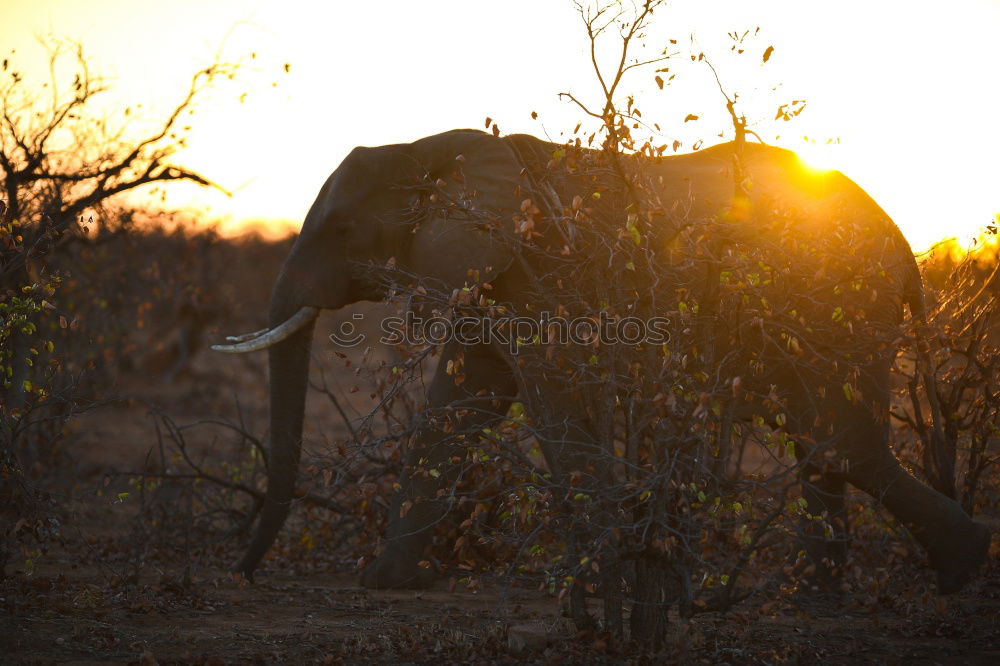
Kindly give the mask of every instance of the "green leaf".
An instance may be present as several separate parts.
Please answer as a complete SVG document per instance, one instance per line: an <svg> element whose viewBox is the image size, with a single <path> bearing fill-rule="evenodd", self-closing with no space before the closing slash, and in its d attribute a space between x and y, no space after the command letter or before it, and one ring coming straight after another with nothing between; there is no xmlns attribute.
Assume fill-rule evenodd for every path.
<svg viewBox="0 0 1000 666"><path fill-rule="evenodd" d="M632 239L637 246L641 246L642 242L641 235L637 227L631 226L628 230L629 234L631 235Z"/></svg>

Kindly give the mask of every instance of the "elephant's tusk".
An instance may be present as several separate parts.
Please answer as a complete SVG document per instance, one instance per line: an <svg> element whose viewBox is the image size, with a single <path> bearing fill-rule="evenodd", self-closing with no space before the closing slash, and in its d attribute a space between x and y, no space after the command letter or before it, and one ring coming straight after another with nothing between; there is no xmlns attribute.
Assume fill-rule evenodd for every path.
<svg viewBox="0 0 1000 666"><path fill-rule="evenodd" d="M312 321L317 317L319 309L311 306L304 306L287 320L273 329L266 329L258 335L250 334L239 336L235 336L239 341L232 344L218 345L212 345L212 350L228 353L246 353L265 349L286 339Z"/></svg>
<svg viewBox="0 0 1000 666"><path fill-rule="evenodd" d="M258 337L270 331L270 328L265 328L254 332L236 336L227 336L226 341L230 343L235 343L244 342Z"/></svg>

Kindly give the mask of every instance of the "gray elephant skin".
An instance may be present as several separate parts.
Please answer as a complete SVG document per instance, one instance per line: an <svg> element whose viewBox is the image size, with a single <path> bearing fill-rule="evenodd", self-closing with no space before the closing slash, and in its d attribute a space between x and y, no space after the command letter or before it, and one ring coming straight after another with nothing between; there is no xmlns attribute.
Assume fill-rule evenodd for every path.
<svg viewBox="0 0 1000 666"><path fill-rule="evenodd" d="M370 268L391 263L414 284L444 294L467 285L471 277L491 285L490 297L499 303L524 301L526 290L526 265L546 261L509 242L511 220L521 215L532 184L525 176L531 165L544 164L565 147L521 135L500 138L473 130L454 130L406 144L355 148L324 184L275 283L267 330L237 338L217 349L239 353L268 347L270 378L270 450L267 495L256 530L236 570L250 579L288 516L299 464L312 335L317 311L385 297L391 283ZM965 514L958 504L915 479L901 467L888 446L889 371L896 349L884 344L870 344L856 331L858 347L871 346L870 360L857 375L857 389L866 396L862 404L844 396L838 379L818 407L810 380L789 371L771 378L789 413L803 426L828 414L837 455L846 462L836 474L806 466L813 482L803 485L810 514L844 516L845 481L877 498L925 549L942 593L956 592L969 582L985 558L990 539L988 530ZM849 259L859 247L837 220L849 217L874 235L884 278L868 306L871 318L888 329L901 324L904 302L916 314L923 312L921 278L908 244L886 214L854 183L837 172L821 174L805 171L793 152L749 143L741 149L743 167L753 180L749 204L764 207L763 201L786 200L811 213L807 231L826 238L823 261ZM488 397L494 413L504 414L514 395L532 414L561 408L575 441L594 441L593 425L564 396L566 389L550 378L516 370L516 360L501 344L464 346L447 343L426 397L429 409ZM680 208L687 219L723 219L733 203L734 144L725 144L690 154L647 160L661 208L660 225L669 229ZM432 497L442 481L405 472L391 511L385 549L362 573L362 585L373 588L423 587L430 575L418 565L444 508L432 502L418 502L401 517L399 507L406 498ZM407 470L423 458L430 466L447 461L454 451L443 432L430 426L418 434L408 453ZM557 444L565 433L542 445L551 470L564 475L587 464L575 452L565 453ZM429 193L436 191L456 202L474 192L473 203L444 213ZM548 195L570 205L572 178L554 180ZM459 386L446 371L447 360L463 358L465 381ZM843 560L844 540L817 554ZM462 427L476 429L476 416L470 413ZM615 205L614 191L606 191L605 206ZM751 237L757 231L751 224L743 231ZM825 213L836 204L837 217ZM633 165L638 158L620 158Z"/></svg>

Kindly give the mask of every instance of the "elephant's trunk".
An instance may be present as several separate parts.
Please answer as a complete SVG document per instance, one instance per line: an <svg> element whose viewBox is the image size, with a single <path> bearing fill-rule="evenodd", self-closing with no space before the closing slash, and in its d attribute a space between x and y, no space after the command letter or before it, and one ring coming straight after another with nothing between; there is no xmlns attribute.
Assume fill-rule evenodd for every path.
<svg viewBox="0 0 1000 666"><path fill-rule="evenodd" d="M288 514L293 496L301 450L304 413L308 379L311 340L315 319L287 338L269 348L270 388L270 451L268 465L268 487L259 522L249 545L236 570L249 579L281 529ZM271 322L273 326L285 321L295 308L282 307L277 303L280 290L276 290L276 301L272 309Z"/></svg>

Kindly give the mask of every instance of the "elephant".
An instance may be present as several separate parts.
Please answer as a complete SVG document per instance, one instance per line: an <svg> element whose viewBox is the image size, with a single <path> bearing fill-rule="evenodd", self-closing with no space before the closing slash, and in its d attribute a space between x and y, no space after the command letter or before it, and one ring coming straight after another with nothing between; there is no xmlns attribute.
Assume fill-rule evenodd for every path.
<svg viewBox="0 0 1000 666"><path fill-rule="evenodd" d="M953 593L967 584L986 557L991 534L952 501L903 470L888 446L889 372L905 304L917 318L923 311L921 278L908 243L883 210L858 186L838 172L820 173L806 170L793 152L761 144L726 143L689 154L666 157L617 155L596 177L579 168L579 162L597 158L601 151L546 142L526 135L500 137L473 130L452 130L409 143L354 149L323 185L275 282L267 330L233 338L214 349L238 354L268 348L270 379L270 453L266 499L250 543L235 569L250 579L288 516L299 464L312 335L317 313L365 300L383 300L400 284L461 299L463 291L483 299L489 286L489 303L515 303L537 312L548 288L564 278L573 279L587 243L573 219L574 211L589 209L594 217L623 220L616 243L627 243L637 217L627 212L640 165L647 171L645 190L655 203L640 221L654 236L658 254L669 263L674 242L687 219L713 220L736 243L752 240L777 224L783 202L792 202L806 213L794 244L797 260L828 274L851 270L852 256L877 266L877 287L865 285L867 318L879 337L857 324L786 341L793 348L826 344L825 336L843 338L865 358L852 369L851 385L801 375L801 369L778 360L762 380L800 431L823 423L843 464L833 471L811 463L804 466L812 481L803 490L810 514L834 516L840 539L809 545L814 556L843 561L845 538L844 492L847 481L876 498L911 532L926 552L942 593ZM587 467L587 445L601 438L586 415L561 398L568 391L559 378L533 371L501 343L464 344L447 342L425 400L430 409L479 404L462 412L462 428L476 430L489 416L504 415L513 400L523 401L530 415L562 429L539 435L552 473L567 475ZM442 464L453 454L442 429L431 425L415 436L391 511L384 552L362 570L362 585L372 588L422 587L433 577L418 565L444 507L434 502L417 502L406 512L399 508L416 497L433 497L443 481L413 472L420 464ZM835 287L812 299L827 320ZM449 361L461 361L464 374L460 385L448 370ZM850 218L867 232L862 240L839 221ZM819 277L796 281L792 289L808 291ZM632 265L608 278L614 281L638 274ZM558 254L565 258L558 271L544 265ZM527 251L530 246L551 245L557 252ZM816 397L815 383L831 384Z"/></svg>

